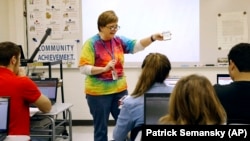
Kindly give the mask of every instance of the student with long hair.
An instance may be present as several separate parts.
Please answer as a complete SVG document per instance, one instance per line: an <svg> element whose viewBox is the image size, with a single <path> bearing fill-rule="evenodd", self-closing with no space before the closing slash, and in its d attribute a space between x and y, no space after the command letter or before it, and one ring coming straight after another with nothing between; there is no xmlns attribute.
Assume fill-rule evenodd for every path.
<svg viewBox="0 0 250 141"><path fill-rule="evenodd" d="M195 74L191 74L180 79L175 86L170 96L169 107L169 112L158 120L161 124L182 125L216 125L225 124L227 118L226 113L216 94L214 89L210 81L204 76Z"/></svg>
<svg viewBox="0 0 250 141"><path fill-rule="evenodd" d="M169 59L164 55L160 53L149 53L145 58L142 64L142 69L141 74L135 88L133 92L123 100L123 103L120 114L119 113L118 119L113 132L113 139L116 141L124 141L126 138L129 132L134 128L142 124L144 124L144 94L147 93L168 93L172 91L172 87L170 86L165 85L164 81L169 75L169 73L171 69L171 65Z"/></svg>

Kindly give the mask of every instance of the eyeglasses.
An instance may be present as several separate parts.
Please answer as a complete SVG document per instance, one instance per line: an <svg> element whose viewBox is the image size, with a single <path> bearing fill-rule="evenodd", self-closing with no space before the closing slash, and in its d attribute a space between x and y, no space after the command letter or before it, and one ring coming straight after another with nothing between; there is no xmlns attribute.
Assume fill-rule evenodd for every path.
<svg viewBox="0 0 250 141"><path fill-rule="evenodd" d="M111 26L109 27L105 26L111 30L119 30L120 28L120 26Z"/></svg>

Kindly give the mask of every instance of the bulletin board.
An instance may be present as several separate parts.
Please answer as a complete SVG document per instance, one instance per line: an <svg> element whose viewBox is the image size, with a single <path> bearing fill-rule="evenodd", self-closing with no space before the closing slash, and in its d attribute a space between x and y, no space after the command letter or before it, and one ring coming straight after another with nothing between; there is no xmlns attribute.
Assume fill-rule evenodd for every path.
<svg viewBox="0 0 250 141"><path fill-rule="evenodd" d="M79 0L26 0L27 14L27 27L28 53L28 57L31 57L37 47L39 49L38 53L34 59L34 61L41 62L53 62L58 60L62 60L64 68L76 68L77 66L78 53L82 43L81 40L81 13L80 9L81 1ZM43 44L39 47L39 45L41 41L44 37L48 28L51 28L51 33L46 39Z"/></svg>

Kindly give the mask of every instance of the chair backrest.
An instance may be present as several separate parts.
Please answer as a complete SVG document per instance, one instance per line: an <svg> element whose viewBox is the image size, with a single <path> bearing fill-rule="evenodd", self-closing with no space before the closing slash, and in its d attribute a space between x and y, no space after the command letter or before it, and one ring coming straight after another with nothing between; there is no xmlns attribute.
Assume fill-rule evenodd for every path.
<svg viewBox="0 0 250 141"><path fill-rule="evenodd" d="M227 124L230 125L250 125L250 119L245 118L247 119L228 119Z"/></svg>
<svg viewBox="0 0 250 141"><path fill-rule="evenodd" d="M226 125L250 125L250 124L244 123L229 123Z"/></svg>
<svg viewBox="0 0 250 141"><path fill-rule="evenodd" d="M155 125L159 124L158 122L159 118L163 116L168 113L168 106L169 100L171 93L145 93L144 96L144 124L147 125Z"/></svg>
<svg viewBox="0 0 250 141"><path fill-rule="evenodd" d="M142 136L141 132L143 128L143 125L142 124L132 129L130 135L130 141L140 141L141 140L141 136Z"/></svg>

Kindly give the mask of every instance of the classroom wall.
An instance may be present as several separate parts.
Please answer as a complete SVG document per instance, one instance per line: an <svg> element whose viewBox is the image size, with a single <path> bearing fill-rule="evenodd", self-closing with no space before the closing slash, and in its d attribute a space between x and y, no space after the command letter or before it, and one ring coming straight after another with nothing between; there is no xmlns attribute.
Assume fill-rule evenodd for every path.
<svg viewBox="0 0 250 141"><path fill-rule="evenodd" d="M23 17L23 1L19 0L0 0L0 17L1 21L0 32L0 42L7 40L15 42L24 46L26 46L26 37L25 20ZM78 69L72 69L64 68L63 70L64 94L65 102L73 103L72 112L72 116L73 120L92 120L91 116L89 112L87 104L83 90L84 88L84 76L80 74ZM193 73L197 73L202 74L206 76L210 79L213 84L216 82L216 73L227 73L227 67L198 67L182 68L178 68L172 68L170 75L173 76L182 76L187 75ZM131 92L133 90L140 73L140 68L137 67L133 68L125 68L125 73L127 77L128 85L128 91ZM59 77L59 70L54 68L52 76ZM59 91L59 101L60 99L60 89ZM46 71L44 75L48 75ZM217 0L212 1L217 2Z"/></svg>
<svg viewBox="0 0 250 141"><path fill-rule="evenodd" d="M0 16L1 20L0 27L0 39L1 41L8 40L9 38L8 28L9 26L8 27L9 19L7 15L6 17L6 12L8 9L8 1L6 0L0 2L1 3L0 6Z"/></svg>

